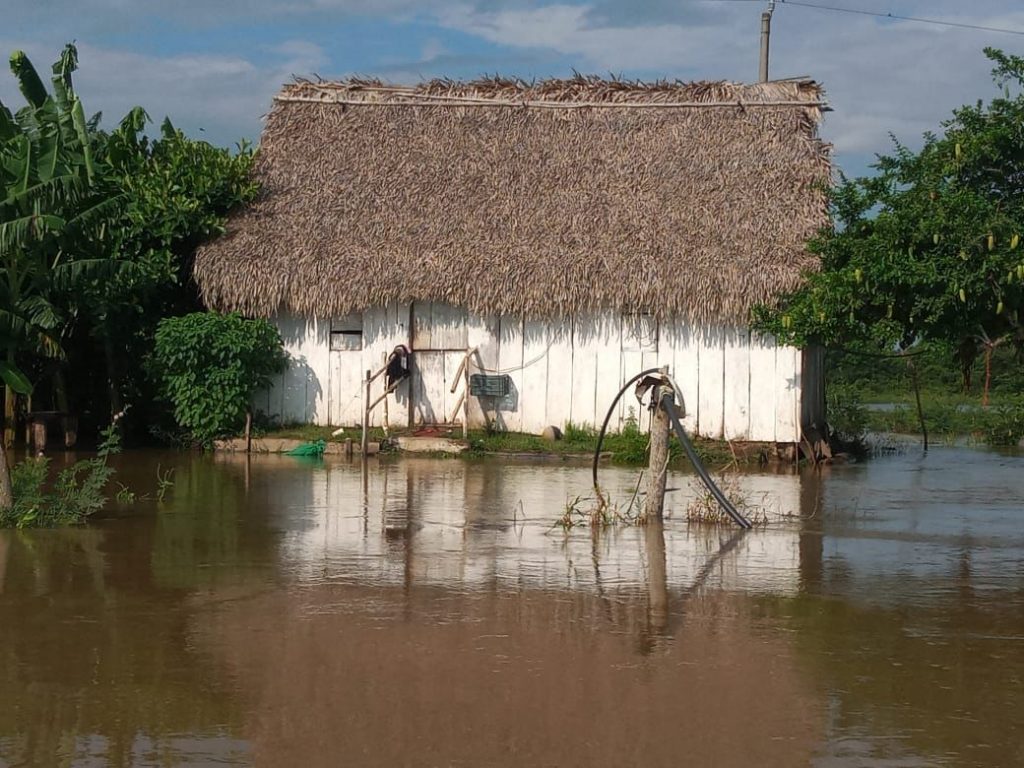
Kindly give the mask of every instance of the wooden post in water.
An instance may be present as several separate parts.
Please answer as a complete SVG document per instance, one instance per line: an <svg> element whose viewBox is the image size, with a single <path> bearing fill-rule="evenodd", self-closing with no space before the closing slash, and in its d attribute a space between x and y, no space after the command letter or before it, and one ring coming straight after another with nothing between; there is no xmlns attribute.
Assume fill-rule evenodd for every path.
<svg viewBox="0 0 1024 768"><path fill-rule="evenodd" d="M372 371L367 368L365 376L364 406L362 424L361 449L361 460L365 463L368 452L368 439L369 417L372 377Z"/></svg>
<svg viewBox="0 0 1024 768"><path fill-rule="evenodd" d="M648 484L644 515L647 520L662 520L669 454L669 434L671 426L669 416L661 404L662 396L673 391L664 377L661 383L655 387L652 394L654 406L652 413L650 432L650 453L648 475ZM667 374L667 366L661 372Z"/></svg>

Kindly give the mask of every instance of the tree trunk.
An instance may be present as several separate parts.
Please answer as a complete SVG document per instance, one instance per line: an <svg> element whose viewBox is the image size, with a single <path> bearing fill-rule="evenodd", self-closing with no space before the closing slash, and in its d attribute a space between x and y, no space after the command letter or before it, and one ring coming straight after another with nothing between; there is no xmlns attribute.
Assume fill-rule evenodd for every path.
<svg viewBox="0 0 1024 768"><path fill-rule="evenodd" d="M58 366L54 373L54 397L56 409L64 413L70 413L69 399L68 394L67 383L63 368Z"/></svg>
<svg viewBox="0 0 1024 768"><path fill-rule="evenodd" d="M9 386L5 386L3 429L3 437L2 441L5 448L9 448L13 447L15 439L15 430L16 426L15 421L17 396L13 388ZM14 349L8 346L7 353L7 363L12 369L14 366Z"/></svg>
<svg viewBox="0 0 1024 768"><path fill-rule="evenodd" d="M13 497L10 472L10 468L7 461L7 453L0 440L0 510L9 509L13 506Z"/></svg>

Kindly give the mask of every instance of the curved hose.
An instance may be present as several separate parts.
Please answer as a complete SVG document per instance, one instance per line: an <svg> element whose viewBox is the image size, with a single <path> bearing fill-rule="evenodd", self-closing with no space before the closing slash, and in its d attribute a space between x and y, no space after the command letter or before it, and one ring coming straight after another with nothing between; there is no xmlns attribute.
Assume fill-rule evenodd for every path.
<svg viewBox="0 0 1024 768"><path fill-rule="evenodd" d="M745 529L752 528L751 524L734 506L714 482L701 461L680 422L675 407L674 397L667 394L662 397L661 404L666 410L678 438L683 446L685 452L702 481L723 509L738 526ZM663 373L660 368L653 368L642 371L626 381L615 397L607 413L598 436L592 466L593 487L598 488L598 465L604 438L612 415L621 397L633 383L647 375ZM674 381L668 376L675 392L679 392Z"/></svg>
<svg viewBox="0 0 1024 768"><path fill-rule="evenodd" d="M675 410L674 399L667 393L662 399L662 406L668 414L678 439L682 444L687 455L701 479L722 508L739 527L746 529L753 527L748 519L740 513L714 482L700 460L681 423Z"/></svg>
<svg viewBox="0 0 1024 768"><path fill-rule="evenodd" d="M647 375L661 372L661 368L652 368L643 371L627 381L619 391L612 403L607 413L599 433L592 466L592 476L594 488L598 488L598 464L604 437L613 412L615 408L622 396L630 386L636 381Z"/></svg>

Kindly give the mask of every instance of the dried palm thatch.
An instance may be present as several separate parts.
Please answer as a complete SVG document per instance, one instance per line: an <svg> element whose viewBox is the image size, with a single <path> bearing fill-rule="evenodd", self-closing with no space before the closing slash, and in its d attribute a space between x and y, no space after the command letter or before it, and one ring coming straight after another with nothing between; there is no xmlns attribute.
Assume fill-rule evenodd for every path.
<svg viewBox="0 0 1024 768"><path fill-rule="evenodd" d="M267 120L255 173L264 186L259 201L230 220L227 235L199 250L194 273L208 306L266 316L282 310L321 318L396 301L445 301L478 312L544 318L602 309L684 318L696 323L745 319L751 306L794 287L817 262L805 249L806 240L828 221L825 188L830 173L829 148L816 137L823 95L814 81L798 80L762 84L634 82L581 77L532 83L496 78L465 83L437 80L406 88L361 80L332 83L297 82L282 89Z"/></svg>

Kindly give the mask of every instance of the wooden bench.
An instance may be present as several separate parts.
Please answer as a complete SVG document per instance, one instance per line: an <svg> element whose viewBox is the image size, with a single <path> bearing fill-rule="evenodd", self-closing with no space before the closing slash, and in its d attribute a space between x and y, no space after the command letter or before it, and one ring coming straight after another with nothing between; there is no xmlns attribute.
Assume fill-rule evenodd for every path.
<svg viewBox="0 0 1024 768"><path fill-rule="evenodd" d="M75 446L77 439L78 416L59 411L32 411L27 414L26 427L26 443L34 454L40 454L44 452L47 444L48 433L54 430L58 430L62 433L64 448L71 448Z"/></svg>

